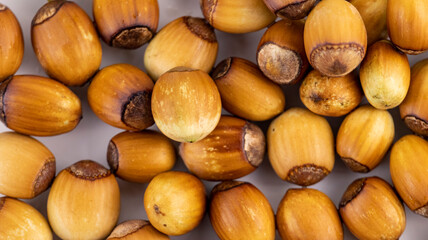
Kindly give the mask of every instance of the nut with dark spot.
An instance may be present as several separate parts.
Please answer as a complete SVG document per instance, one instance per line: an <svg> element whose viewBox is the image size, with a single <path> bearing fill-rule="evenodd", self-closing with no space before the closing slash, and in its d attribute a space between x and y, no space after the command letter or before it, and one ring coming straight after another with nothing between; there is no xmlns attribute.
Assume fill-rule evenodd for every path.
<svg viewBox="0 0 428 240"><path fill-rule="evenodd" d="M153 82L144 72L133 66L128 64L116 64L107 67L98 72L92 81L88 89L88 101L90 106L93 111L100 119L109 124L116 127L132 131L139 131L151 126L154 122L151 110L151 96L154 84Z"/></svg>
<svg viewBox="0 0 428 240"><path fill-rule="evenodd" d="M263 0L269 9L279 17L285 19L289 19L296 20L301 19L307 16L312 9L320 0Z"/></svg>
<svg viewBox="0 0 428 240"><path fill-rule="evenodd" d="M110 235L107 238L107 240L116 240L139 239L162 240L169 240L170 238L166 235L160 232L153 227L148 221L142 220L128 220L117 225Z"/></svg>

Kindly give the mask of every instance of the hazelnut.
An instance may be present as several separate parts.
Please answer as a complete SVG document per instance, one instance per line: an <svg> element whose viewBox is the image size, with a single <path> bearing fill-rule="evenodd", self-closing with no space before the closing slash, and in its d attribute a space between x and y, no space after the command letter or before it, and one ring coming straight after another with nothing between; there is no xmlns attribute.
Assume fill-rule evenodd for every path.
<svg viewBox="0 0 428 240"><path fill-rule="evenodd" d="M392 240L399 239L405 228L406 224L406 220L404 208L391 186L381 178L375 177L356 179L347 189L342 197L339 207L339 211L342 219L348 228L358 239L375 240L383 239L386 240Z"/></svg>
<svg viewBox="0 0 428 240"><path fill-rule="evenodd" d="M193 175L183 172L169 171L171 172L160 173L152 179L147 188L144 195L144 207L151 223L156 229L165 234L170 235L181 235L190 231L199 225L205 213L206 203L205 187L201 181Z"/></svg>
<svg viewBox="0 0 428 240"><path fill-rule="evenodd" d="M111 172L96 162L89 160L82 160L61 171L55 179L49 194L47 205L47 211L50 225L55 233L62 239L99 239L107 237L114 227L118 219L120 210L120 198L119 187L115 177Z"/></svg>
<svg viewBox="0 0 428 240"><path fill-rule="evenodd" d="M156 32L159 20L159 8L157 0L135 0L127 1L105 0L93 0L93 13L95 22L102 39L109 45L117 48L134 49L140 47L152 39Z"/></svg>
<svg viewBox="0 0 428 240"><path fill-rule="evenodd" d="M199 69L208 73L212 68L217 57L218 49L218 44L214 30L204 19L185 16L177 19L169 23L160 30L149 44L145 52L144 59L144 64L148 74L156 81L161 75L173 68L182 66L195 69Z"/></svg>
<svg viewBox="0 0 428 240"><path fill-rule="evenodd" d="M195 142L202 139L212 132L218 123L221 116L221 102L220 95L216 86L209 75L201 70L197 70L184 67L177 67L162 75L156 83L153 90L152 101L152 111L155 122L160 131L173 140L181 142Z"/></svg>
<svg viewBox="0 0 428 240"><path fill-rule="evenodd" d="M231 180L242 177L254 171L263 161L265 150L265 138L261 129L254 124L238 118L227 116L222 116L216 128L205 138L195 143L181 143L180 148L180 155L188 169L197 176L202 179L213 181Z"/></svg>
<svg viewBox="0 0 428 240"><path fill-rule="evenodd" d="M262 72L258 68L256 64L244 59L235 57L231 57L226 59L219 63L212 73L212 76L217 86L221 96L223 107L229 112L242 118L254 121L262 121L270 119L281 113L284 109L286 101L284 94L280 86L274 83L264 76Z"/></svg>
<svg viewBox="0 0 428 240"><path fill-rule="evenodd" d="M210 221L219 238L223 240L236 240L238 235L240 239L275 240L275 221L273 211L269 202L262 192L249 182L228 181L219 184L214 187L211 193L211 198L209 212Z"/></svg>
<svg viewBox="0 0 428 240"><path fill-rule="evenodd" d="M264 2L271 12L275 13L277 17L280 17L284 19L289 19L296 20L301 19L307 16L312 9L320 0L264 0Z"/></svg>
<svg viewBox="0 0 428 240"><path fill-rule="evenodd" d="M319 182L331 172L333 168L335 159L334 140L332 129L326 119L313 113L308 110L300 108L291 108L272 121L267 132L267 136L268 154L270 162L277 175L282 179L301 186L308 186Z"/></svg>
<svg viewBox="0 0 428 240"><path fill-rule="evenodd" d="M104 68L95 75L88 89L88 103L95 114L103 121L115 127L127 130L134 131L142 130L154 124L151 108L151 97L154 84L152 80L142 71L136 67L128 64L116 64Z"/></svg>
<svg viewBox="0 0 428 240"><path fill-rule="evenodd" d="M111 169L115 175L125 180L133 182L144 183L149 182L156 174L167 171L173 168L176 160L175 151L174 147L167 137L157 132L149 130L145 130L140 132L122 132L113 137L110 141L107 152L107 160Z"/></svg>
<svg viewBox="0 0 428 240"><path fill-rule="evenodd" d="M91 20L84 10L75 3L70 1L60 0L51 0L39 9L32 21L31 28L31 36L33 48L40 63L48 75L52 78L70 86L80 86L85 84L96 72L101 64L102 52L101 46L98 35Z"/></svg>
<svg viewBox="0 0 428 240"><path fill-rule="evenodd" d="M65 133L74 129L80 121L82 114L81 103L79 99L72 91L62 84L49 78L27 75L14 76L0 83L0 120L9 128L20 133L38 136L51 136Z"/></svg>
<svg viewBox="0 0 428 240"><path fill-rule="evenodd" d="M363 20L355 7L349 2L342 0L323 0L311 11L305 23L304 36L304 43L307 56L311 65L323 74L332 77L344 76L352 71L358 66L365 56L367 45L367 35Z"/></svg>
<svg viewBox="0 0 428 240"><path fill-rule="evenodd" d="M115 227L115 228L106 240L124 240L137 239L160 240L169 240L170 238L166 235L160 232L153 227L148 221L142 220L130 220L123 222Z"/></svg>

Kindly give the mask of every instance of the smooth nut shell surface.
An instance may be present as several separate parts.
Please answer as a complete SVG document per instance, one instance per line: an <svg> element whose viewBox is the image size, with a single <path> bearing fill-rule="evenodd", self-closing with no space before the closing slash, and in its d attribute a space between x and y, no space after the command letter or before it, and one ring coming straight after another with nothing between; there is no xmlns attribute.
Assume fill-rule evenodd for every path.
<svg viewBox="0 0 428 240"><path fill-rule="evenodd" d="M259 43L257 51L257 63L260 69L267 77L276 83L281 84L295 84L303 78L309 66L304 47L303 41L304 21L298 21L282 20L272 25L266 30Z"/></svg>
<svg viewBox="0 0 428 240"><path fill-rule="evenodd" d="M150 130L146 130L139 132L123 132L118 134L112 138L109 144L107 152L107 160L110 167L116 176L128 181L142 183L149 182L156 174L167 171L173 168L176 161L175 150L169 139L160 133Z"/></svg>
<svg viewBox="0 0 428 240"><path fill-rule="evenodd" d="M218 44L214 30L204 19L185 16L177 19L169 23L160 30L149 44L145 52L144 59L145 68L152 79L156 81L161 75L173 68L181 66L201 70L208 73L214 66L218 51Z"/></svg>
<svg viewBox="0 0 428 240"><path fill-rule="evenodd" d="M280 235L283 239L296 240L311 240L315 239L322 240L343 240L343 231L342 224L335 206L328 196L321 192L315 189L305 188L300 189L289 189L281 201L276 216L277 227Z"/></svg>
<svg viewBox="0 0 428 240"><path fill-rule="evenodd" d="M212 76L217 86L221 96L223 107L231 113L242 118L254 121L262 121L270 119L282 112L286 102L284 94L280 86L274 83L264 76L262 72L258 68L256 64L242 58L232 57L224 60L218 64L212 73Z"/></svg>
<svg viewBox="0 0 428 240"><path fill-rule="evenodd" d="M399 239L405 228L406 224L406 220L404 208L402 204L392 188L387 182L380 178L376 177L358 179L349 185L343 196L339 206L339 210L342 220L348 228L358 239L377 240L381 239L390 240Z"/></svg>
<svg viewBox="0 0 428 240"><path fill-rule="evenodd" d="M337 136L336 146L337 152L348 167L353 171L365 173L374 169L382 160L387 152L393 141L395 133L394 122L392 117L388 111L376 109L370 106L366 105L358 108L346 117L340 127Z"/></svg>
<svg viewBox="0 0 428 240"><path fill-rule="evenodd" d="M47 212L50 224L54 232L62 239L99 239L106 238L115 226L119 216L120 208L120 196L119 187L115 177L111 172L99 164L90 160L84 160L78 162L63 170L58 174L54 181L48 197L47 206Z"/></svg>
<svg viewBox="0 0 428 240"><path fill-rule="evenodd" d="M373 107L380 109L390 109L399 105L405 99L410 84L411 72L407 55L398 50L387 40L382 40L369 47L367 54L360 67L360 76L361 84L367 99Z"/></svg>
<svg viewBox="0 0 428 240"><path fill-rule="evenodd" d="M205 137L214 130L220 119L221 115L221 102L220 95L216 86L208 74L200 70L179 67L173 69L162 75L156 83L154 87L152 98L152 111L155 122L160 131L168 137L176 141L183 142L195 142Z"/></svg>
<svg viewBox="0 0 428 240"><path fill-rule="evenodd" d="M212 191L210 204L209 215L211 223L215 231L221 240L243 240L247 239L260 240L275 240L275 221L274 214L269 202L260 190L250 183L246 182L226 181L215 186Z"/></svg>
<svg viewBox="0 0 428 240"><path fill-rule="evenodd" d="M15 76L5 81L0 84L0 120L9 128L20 133L37 136L51 136L65 133L74 129L80 121L82 114L81 103L79 99L72 91L62 84L49 78L27 75Z"/></svg>
<svg viewBox="0 0 428 240"><path fill-rule="evenodd" d="M21 28L19 23L16 17L10 9L0 3L0 30L1 34L0 39L0 44L1 48L0 53L0 82L12 75L16 73L21 64L23 58L24 52L24 41Z"/></svg>
<svg viewBox="0 0 428 240"><path fill-rule="evenodd" d="M411 70L411 77L410 86L406 97L399 107L401 117L410 129L417 134L424 136L428 136L428 111L427 107L428 99L428 58L427 60L423 60L414 65Z"/></svg>
<svg viewBox="0 0 428 240"><path fill-rule="evenodd" d="M32 22L31 33L31 38L34 51L40 63L48 75L52 78L70 86L80 86L86 83L95 73L101 64L102 52L100 40L91 20L84 10L75 3L70 1L56 0L47 3L39 9Z"/></svg>
<svg viewBox="0 0 428 240"><path fill-rule="evenodd" d="M323 74L332 77L344 76L354 70L364 58L367 46L367 35L364 23L357 9L349 2L342 0L323 0L313 9L306 20L304 34L304 43L307 56L311 65Z"/></svg>
<svg viewBox="0 0 428 240"><path fill-rule="evenodd" d="M204 216L206 205L206 201L205 188L202 182L194 176L188 173L171 171L160 174L153 178L146 190L144 196L144 207L151 223L156 229L165 234L170 235L181 235L186 233L198 226Z"/></svg>
<svg viewBox="0 0 428 240"><path fill-rule="evenodd" d="M0 200L0 239L15 240L29 239L36 240L52 240L53 238L49 225L43 215L30 205L17 199L6 197L2 197Z"/></svg>
<svg viewBox="0 0 428 240"><path fill-rule="evenodd" d="M140 239L157 240L169 240L170 238L166 235L160 232L153 227L148 221L142 220L130 220L123 222L115 227L115 228L106 240L136 240Z"/></svg>
<svg viewBox="0 0 428 240"><path fill-rule="evenodd" d="M119 128L132 131L142 130L154 124L151 108L151 97L154 84L147 74L136 67L128 64L116 64L104 68L95 75L88 89L88 103L95 114L106 123Z"/></svg>
<svg viewBox="0 0 428 240"><path fill-rule="evenodd" d="M387 0L349 0L356 8L360 14L364 22L367 33L367 42L369 46L379 40L384 39L388 37L386 18L387 12Z"/></svg>
<svg viewBox="0 0 428 240"><path fill-rule="evenodd" d="M55 157L44 145L34 138L14 132L4 132L0 134L0 193L11 197L29 199L37 196L49 187L55 175L56 165Z"/></svg>
<svg viewBox="0 0 428 240"><path fill-rule="evenodd" d="M222 116L216 128L205 138L195 143L181 143L180 148L180 155L189 170L197 176L202 179L214 181L230 180L242 177L254 171L262 163L265 151L266 144L264 135L261 129L257 126L251 123L241 119L229 116Z"/></svg>
<svg viewBox="0 0 428 240"><path fill-rule="evenodd" d="M355 74L352 72L342 77L331 77L323 76L318 70L312 70L305 78L300 87L299 93L301 100L306 107L313 112L320 115L335 117L342 116L347 114L359 105L362 99L363 95L359 82Z"/></svg>
<svg viewBox="0 0 428 240"><path fill-rule="evenodd" d="M387 7L387 26L390 39L399 49L408 54L420 54L428 49L428 23L426 14L428 11L428 1L422 0L408 0L404 1L400 0L388 0Z"/></svg>
<svg viewBox="0 0 428 240"><path fill-rule="evenodd" d="M127 1L105 0L93 0L93 13L95 22L102 39L111 46L119 48L132 49L140 47L149 41L155 34L158 26L159 18L159 8L157 0L135 0Z"/></svg>
<svg viewBox="0 0 428 240"><path fill-rule="evenodd" d="M307 16L312 9L320 0L264 0L264 2L271 12L275 13L279 17L286 19L292 19L294 20L301 19Z"/></svg>
<svg viewBox="0 0 428 240"><path fill-rule="evenodd" d="M291 108L272 121L267 132L267 136L268 154L270 162L277 175L282 179L298 185L305 186L311 185L320 181L332 171L335 159L334 142L333 132L327 120L305 109L299 108Z"/></svg>
<svg viewBox="0 0 428 240"><path fill-rule="evenodd" d="M267 7L262 0L232 0L234 1L226 0L200 0L202 12L208 22L215 28L222 31L230 33L245 33L257 31L267 26L274 21L276 17Z"/></svg>
<svg viewBox="0 0 428 240"><path fill-rule="evenodd" d="M414 135L406 135L396 142L391 150L390 163L390 171L392 180L397 191L406 204L412 211L425 217L428 217L428 180L426 172L428 168L428 143L423 139Z"/></svg>

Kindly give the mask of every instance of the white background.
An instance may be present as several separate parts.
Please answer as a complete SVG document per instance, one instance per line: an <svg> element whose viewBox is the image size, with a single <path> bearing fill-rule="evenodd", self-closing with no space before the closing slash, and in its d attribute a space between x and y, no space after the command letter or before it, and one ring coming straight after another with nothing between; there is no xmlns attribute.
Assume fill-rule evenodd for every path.
<svg viewBox="0 0 428 240"><path fill-rule="evenodd" d="M106 151L109 140L122 130L111 127L100 120L93 114L88 105L86 96L87 86L71 89L82 99L83 111L83 119L74 131L60 136L37 138L47 146L55 155L57 162L57 173L73 163L83 159L92 159L108 167L106 160ZM4 0L0 2L5 4L15 13L21 24L25 40L25 51L24 60L17 74L29 74L46 76L36 58L31 45L30 30L31 20L39 8L48 1L44 0ZM389 153L378 167L368 174L357 174L345 167L340 158L336 157L336 163L332 173L319 183L311 186L327 194L337 206L343 193L348 185L357 178L369 176L378 176L391 183L389 171ZM229 56L236 56L245 58L255 62L256 48L264 30L255 33L236 35L216 31L219 44L219 51L217 63ZM297 186L280 180L272 169L266 157L264 161L256 171L240 180L249 181L261 190L269 200L275 212L282 197L289 188L296 188ZM131 219L147 219L144 209L142 199L147 184L129 183L118 179L121 192L121 210L119 222ZM199 0L158 0L160 8L160 18L159 29L176 18L186 15L203 17L199 5ZM102 67L118 63L128 63L144 69L143 60L145 46L137 50L122 50L109 47L103 41L103 54ZM406 206L407 225L405 231L400 239L407 240L425 239L428 234L428 220L411 212ZM185 235L177 237L171 237L171 239L197 239L210 240L218 239L210 224L207 213L201 224L191 232ZM283 88L286 94L287 104L286 109L295 106L303 106L298 97L298 86L288 86ZM397 108L390 111L394 118L396 129L396 136L394 142L402 136L410 133L399 117L399 112ZM28 202L46 216L46 203L49 190ZM80 6L92 17L92 0L75 0ZM328 118L335 135L343 118ZM175 170L187 171L181 159L177 159ZM409 57L412 66L416 61L426 58L428 54L423 55ZM204 182L208 194L217 182ZM345 239L355 239L346 228L345 229ZM0 132L9 131L4 125L0 124ZM270 122L265 122L260 124L265 131Z"/></svg>

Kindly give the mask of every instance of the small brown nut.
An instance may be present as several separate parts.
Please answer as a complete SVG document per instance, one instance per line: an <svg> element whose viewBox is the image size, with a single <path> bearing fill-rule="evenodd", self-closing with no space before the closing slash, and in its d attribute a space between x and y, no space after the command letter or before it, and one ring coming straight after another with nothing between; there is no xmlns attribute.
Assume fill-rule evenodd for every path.
<svg viewBox="0 0 428 240"><path fill-rule="evenodd" d="M324 75L331 77L336 77L343 76L353 71L361 62L365 55L367 47L367 35L363 20L355 7L349 2L342 0L323 0L311 11L305 23L304 36L304 42L306 53L310 63L313 67Z"/></svg>
<svg viewBox="0 0 428 240"><path fill-rule="evenodd" d="M159 8L157 0L135 0L127 1L105 0L93 0L93 13L95 22L102 39L111 46L119 48L132 49L140 47L152 39L156 32L159 20Z"/></svg>
<svg viewBox="0 0 428 240"><path fill-rule="evenodd" d="M0 44L1 48L0 75L0 82L16 73L21 64L23 58L24 52L24 41L21 27L16 17L11 10L4 5L0 3Z"/></svg>
<svg viewBox="0 0 428 240"><path fill-rule="evenodd" d="M56 163L54 155L41 143L32 137L13 132L4 132L0 134L0 193L11 197L29 199L37 196L46 190L51 184L56 172Z"/></svg>
<svg viewBox="0 0 428 240"><path fill-rule="evenodd" d="M222 31L230 33L246 33L259 30L267 26L274 21L276 17L267 7L262 0L218 0L214 1L210 0L200 0L201 9L206 20L215 28Z"/></svg>
<svg viewBox="0 0 428 240"><path fill-rule="evenodd" d="M238 235L240 239L269 240L275 240L275 220L273 211L269 202L262 192L250 183L246 182L230 181L226 181L215 186L211 193L211 197L209 213L211 223L219 238L223 240L236 240Z"/></svg>
<svg viewBox="0 0 428 240"><path fill-rule="evenodd" d="M188 173L171 171L159 174L151 180L144 194L144 207L151 223L156 229L165 234L170 235L181 235L186 233L198 226L204 216L206 205L206 201L205 188L202 182L198 178Z"/></svg>
<svg viewBox="0 0 428 240"><path fill-rule="evenodd" d="M304 47L303 41L304 21L298 21L282 20L270 26L264 34L259 43L257 51L257 62L260 69L267 77L276 83L281 84L293 84L299 82L304 76L309 66Z"/></svg>
<svg viewBox="0 0 428 240"><path fill-rule="evenodd" d="M305 186L311 185L320 181L332 171L335 159L334 142L333 132L327 120L305 109L299 108L291 108L272 121L267 132L267 136L268 154L270 162L277 175L282 179L298 185Z"/></svg>
<svg viewBox="0 0 428 240"><path fill-rule="evenodd" d="M305 188L299 189L289 189L279 204L276 219L278 231L280 235L283 239L294 240L311 240L315 239L320 240L343 240L343 231L342 224L335 206L328 196L321 192L315 189Z"/></svg>
<svg viewBox="0 0 428 240"><path fill-rule="evenodd" d="M166 235L160 232L153 227L148 221L142 220L129 220L124 222L123 222L115 227L115 228L106 240L125 240L138 239L159 240L169 240L170 238Z"/></svg>
<svg viewBox="0 0 428 240"><path fill-rule="evenodd" d="M358 172L366 173L372 170L381 162L391 145L393 141L395 133L394 122L392 117L388 111L376 109L367 105L358 108L346 117L341 125L337 135L336 148L338 153L346 165L353 171Z"/></svg>
<svg viewBox="0 0 428 240"><path fill-rule="evenodd" d="M109 144L107 152L107 160L111 169L116 176L128 181L142 183L148 183L153 177L159 173L167 171L173 168L176 161L175 150L169 139L160 133L149 130L145 130L140 132L123 132L118 134L112 138Z"/></svg>
<svg viewBox="0 0 428 240"><path fill-rule="evenodd" d="M65 133L74 129L80 121L82 114L81 103L78 97L72 91L62 84L49 78L27 75L14 76L0 83L0 120L9 128L17 132L29 135L40 136L51 136Z"/></svg>
<svg viewBox="0 0 428 240"><path fill-rule="evenodd" d="M406 204L412 211L425 217L428 217L428 180L426 172L428 168L428 142L421 138L414 135L406 135L396 142L392 147L390 159L390 171L392 180L397 191Z"/></svg>
<svg viewBox="0 0 428 240"><path fill-rule="evenodd" d="M21 239L44 240L52 240L53 238L51 230L48 223L41 213L34 208L30 205L26 203L16 199L8 197L0 197L0 239Z"/></svg>
<svg viewBox="0 0 428 240"><path fill-rule="evenodd" d="M218 49L218 44L214 30L204 19L185 16L174 20L162 28L148 45L144 57L144 65L148 73L155 82L163 74L173 68L182 66L195 69L199 69L208 73L212 68L217 57Z"/></svg>
<svg viewBox="0 0 428 240"><path fill-rule="evenodd" d="M154 124L151 108L151 97L154 84L152 80L142 71L136 67L128 64L116 64L104 68L95 75L88 89L88 102L95 115L108 124L125 130L136 131L142 130Z"/></svg>
<svg viewBox="0 0 428 240"><path fill-rule="evenodd" d="M112 173L101 165L91 160L84 160L78 162L63 170L57 176L54 181L48 197L47 208L49 222L54 232L62 239L99 239L106 238L115 226L119 216L120 208L120 196L119 187L115 177Z"/></svg>
<svg viewBox="0 0 428 240"><path fill-rule="evenodd" d="M219 63L211 74L217 86L221 96L223 107L229 112L242 118L254 121L262 121L270 119L282 112L286 102L284 94L280 86L274 83L264 76L256 64L244 59L235 57L231 57L226 59Z"/></svg>
<svg viewBox="0 0 428 240"><path fill-rule="evenodd" d="M254 171L263 161L265 150L265 138L261 129L256 125L238 118L227 116L222 116L216 128L207 137L195 143L181 143L180 148L180 155L189 170L197 176L202 179L213 181L217 181L230 180L242 177Z"/></svg>
<svg viewBox="0 0 428 240"><path fill-rule="evenodd" d="M375 240L383 239L386 240L392 240L399 239L405 228L406 224L406 220L404 208L391 186L387 182L380 178L376 177L358 179L351 183L342 197L339 207L339 211L343 221L348 228L358 239Z"/></svg>
<svg viewBox="0 0 428 240"><path fill-rule="evenodd" d="M352 72L342 77L331 77L323 76L318 70L312 70L305 78L300 87L300 99L308 109L317 114L327 116L336 117L346 115L359 105L363 97L363 93L357 77Z"/></svg>
<svg viewBox="0 0 428 240"><path fill-rule="evenodd" d="M307 16L312 9L320 0L264 0L264 2L271 12L275 13L277 17L280 17L284 19L289 19L296 20L301 19Z"/></svg>

